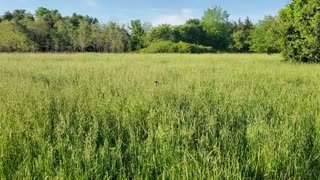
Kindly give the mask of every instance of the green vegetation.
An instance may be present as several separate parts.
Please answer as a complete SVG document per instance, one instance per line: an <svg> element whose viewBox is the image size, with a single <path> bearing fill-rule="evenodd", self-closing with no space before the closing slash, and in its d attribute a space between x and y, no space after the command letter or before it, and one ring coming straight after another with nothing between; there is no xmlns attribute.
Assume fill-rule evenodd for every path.
<svg viewBox="0 0 320 180"><path fill-rule="evenodd" d="M320 175L320 92L320 66L307 64L293 64L281 62L281 55L231 55L227 54L215 55L174 55L164 54L158 55L118 54L0 54L0 179L103 179L251 179L318 179Z"/></svg>
<svg viewBox="0 0 320 180"><path fill-rule="evenodd" d="M58 10L51 10L41 7L36 10L34 15L23 10L15 10L12 12L7 12L0 16L0 26L7 26L8 22L13 25L21 38L17 39L8 28L0 28L0 46L7 47L13 46L6 39L11 38L22 44L26 44L25 40L30 44L29 48L17 46L13 48L1 48L0 52L9 52L13 51L22 52L28 51L53 52L109 52L113 53L132 52L153 52L151 51L139 51L142 49L153 49L153 44L162 41L171 41L171 43L186 43L201 50L194 51L197 53L218 52L247 52L250 50L257 52L265 52L249 48L250 44L248 42L250 33L254 25L248 17L243 24L241 20L236 23L229 19L229 14L220 7L214 7L207 9L201 19L189 19L184 24L175 26L164 24L154 27L148 23L133 19L129 25L124 25L113 22L102 24L96 19L89 16L74 14L71 16L62 16ZM174 52L185 53L190 53L190 50L184 51L174 51ZM173 49L166 49L165 53L170 53ZM210 51L204 50L204 47L210 47ZM7 36L1 36L1 34L10 34Z"/></svg>
<svg viewBox="0 0 320 180"><path fill-rule="evenodd" d="M249 38L250 50L254 52L263 53L279 53L281 50L281 46L280 39L281 39L279 27L279 23L278 23L276 18L271 16L266 16L263 20L259 22L257 26L252 30L250 36L249 34Z"/></svg>
<svg viewBox="0 0 320 180"><path fill-rule="evenodd" d="M213 52L213 48L211 47L206 47L201 45L191 44L183 42L181 42L175 43L171 41L158 41L151 43L149 46L141 50L140 52L147 53L208 53Z"/></svg>
<svg viewBox="0 0 320 180"><path fill-rule="evenodd" d="M255 24L247 17L243 23L240 18L237 22L229 19L229 13L218 6L206 9L201 19L189 19L183 25L173 26L168 24L164 24L154 27L148 23L143 23L139 20L132 20L130 25L123 25L113 22L102 24L95 18L74 14L70 16L63 17L58 10L51 10L41 7L37 9L34 15L22 9L15 10L12 12L5 12L0 18L0 52L31 52L35 51L48 52L107 52L112 53L135 52L141 52L156 53L160 52L169 53L173 52L184 53L230 52L243 53L252 52L269 54L282 52L286 60L292 60L302 62L320 62L320 47L319 43L320 39L320 0L291 0L289 4L280 11L277 16L266 15L264 19ZM169 46L175 43L181 44L182 41L184 47L188 45L187 50L178 50L170 48L162 48L165 44ZM210 51L204 50L210 47ZM194 51L189 49L198 49Z"/></svg>
<svg viewBox="0 0 320 180"><path fill-rule="evenodd" d="M2 21L4 22L0 23L0 30L1 28L0 35L0 52L4 51L7 52L21 51L24 52L32 51L33 50L35 45L31 42L17 25L11 22L7 21Z"/></svg>
<svg viewBox="0 0 320 180"><path fill-rule="evenodd" d="M239 52L249 52L250 50L250 39L254 39L253 40L256 38L250 38L250 36L253 32L252 31L254 27L253 23L251 22L249 18L246 18L244 22L243 23L240 19L236 25L232 35L233 42L232 47L233 50ZM265 34L263 33L260 35L262 36ZM260 28L260 26L257 26L257 28Z"/></svg>
<svg viewBox="0 0 320 180"><path fill-rule="evenodd" d="M282 29L283 35L282 33L283 52L284 56L289 59L301 62L320 62L320 0L293 0L287 7L280 12L280 17Z"/></svg>
<svg viewBox="0 0 320 180"><path fill-rule="evenodd" d="M220 7L214 7L206 10L202 18L202 26L206 33L207 33L206 37L207 37L209 41L207 42L211 45L216 49L221 50L225 50L228 48L231 41L231 37L233 25L232 24L229 20L229 14Z"/></svg>

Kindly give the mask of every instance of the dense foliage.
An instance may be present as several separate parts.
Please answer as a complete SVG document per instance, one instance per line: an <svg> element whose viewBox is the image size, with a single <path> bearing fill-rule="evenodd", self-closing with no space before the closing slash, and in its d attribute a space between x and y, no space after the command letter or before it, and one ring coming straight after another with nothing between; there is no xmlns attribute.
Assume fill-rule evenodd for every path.
<svg viewBox="0 0 320 180"><path fill-rule="evenodd" d="M229 20L229 14L220 7L214 7L214 8L206 10L202 18L202 24L203 28L207 33L206 39L207 39L205 43L206 45L210 45L216 49L221 50L225 50L229 47L231 40L231 36L233 27L231 22Z"/></svg>
<svg viewBox="0 0 320 180"><path fill-rule="evenodd" d="M282 52L287 59L303 62L320 62L320 0L292 0L291 3L276 16L264 16L266 17L254 25L248 17L243 21L240 19L236 22L229 19L230 16L228 12L217 6L207 9L204 13L201 19L189 19L184 24L175 26L167 24L164 24L154 27L147 23L144 23L139 20L132 20L130 24L124 25L113 22L102 24L95 18L74 14L71 16L62 17L58 10L49 10L42 7L37 9L34 15L23 10L16 10L12 12L7 12L0 16L0 52L11 52L15 51L22 52L30 51L51 52L111 52L115 53L130 52L202 53L203 52L230 52L245 53L249 52L266 53L277 53ZM173 47L166 48L169 44ZM213 48L207 51L207 47Z"/></svg>
<svg viewBox="0 0 320 180"><path fill-rule="evenodd" d="M213 52L213 48L200 45L192 44L180 41L181 42L175 43L171 41L158 41L151 43L149 46L141 50L141 52L148 53L209 53Z"/></svg>
<svg viewBox="0 0 320 180"><path fill-rule="evenodd" d="M243 23L240 19L238 22L235 26L235 28L232 34L233 43L231 46L232 50L238 52L249 52L250 50L250 46L249 42L250 38L250 34L252 33L252 30L254 27L253 23L251 22L249 18L246 18L244 22Z"/></svg>
<svg viewBox="0 0 320 180"><path fill-rule="evenodd" d="M229 15L226 11L219 7L210 8L205 11L202 19L189 19L184 24L176 26L165 24L154 27L147 23L144 23L139 20L132 20L129 25L123 25L113 22L102 24L96 19L91 17L74 14L70 16L63 17L58 10L50 10L42 7L37 9L34 15L23 10L16 10L12 12L7 12L2 15L0 19L0 38L0 51L10 52L13 51L23 52L27 51L46 52L111 52L115 53L120 52L155 52L198 53L218 51L225 52L249 52L250 49L248 41L250 33L254 26L248 17L243 23L240 19L237 23L232 23L229 19ZM165 43L174 44L174 48L163 48L155 51L156 46L160 46ZM8 39L13 39L10 45Z"/></svg>
<svg viewBox="0 0 320 180"><path fill-rule="evenodd" d="M29 51L52 52L63 52L67 51L72 52L86 51L105 52L125 52L129 50L129 44L130 38L127 30L125 27L112 22L104 25L100 24L97 19L91 17L74 14L72 16L62 17L60 13L56 10L49 10L45 8L38 8L34 16L24 10L16 10L13 12L7 12L1 17L2 21L0 24L0 44L1 48L0 51ZM13 44L12 43L19 41L19 43ZM8 41L7 39L11 39L13 41Z"/></svg>
<svg viewBox="0 0 320 180"><path fill-rule="evenodd" d="M268 16L266 16L263 20L259 22L257 26L253 28L249 37L250 50L254 52L265 53L263 52L272 53L277 53L281 51L280 44L279 40L280 40L279 24L276 17Z"/></svg>
<svg viewBox="0 0 320 180"><path fill-rule="evenodd" d="M7 52L21 51L22 52L35 50L35 46L32 41L28 39L28 38L21 28L15 23L6 20L0 23L0 52L4 51Z"/></svg>
<svg viewBox="0 0 320 180"><path fill-rule="evenodd" d="M283 53L286 58L302 62L320 62L320 0L293 0L285 9L280 12L280 18L283 32L282 37L283 49Z"/></svg>

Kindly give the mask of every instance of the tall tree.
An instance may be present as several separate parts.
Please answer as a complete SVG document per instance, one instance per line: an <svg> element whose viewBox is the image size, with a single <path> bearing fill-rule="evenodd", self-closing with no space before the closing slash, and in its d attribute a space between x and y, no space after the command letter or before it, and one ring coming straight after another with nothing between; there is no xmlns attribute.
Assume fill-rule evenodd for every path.
<svg viewBox="0 0 320 180"><path fill-rule="evenodd" d="M208 34L207 35L207 41L204 45L210 45L217 49L221 50L225 50L228 48L229 44L231 41L232 28L232 24L229 20L229 14L224 10L220 7L216 6L214 7L206 10L202 18L202 23L201 23L204 29Z"/></svg>
<svg viewBox="0 0 320 180"><path fill-rule="evenodd" d="M102 32L103 34L102 28L100 24L96 23L97 24L93 24L92 27L91 34L92 44L94 48L94 51L99 52L103 51L103 36Z"/></svg>
<svg viewBox="0 0 320 180"><path fill-rule="evenodd" d="M203 44L205 37L206 33L203 29L201 22L199 19L191 19L187 21L186 22L186 23L182 25L176 27L176 29L179 33L179 37L177 38L180 42L181 41L194 44Z"/></svg>
<svg viewBox="0 0 320 180"><path fill-rule="evenodd" d="M14 10L12 14L12 19L14 19L18 21L20 21L24 19L24 18L28 16L33 16L30 14L25 12L27 11L23 9L16 9L18 10Z"/></svg>
<svg viewBox="0 0 320 180"><path fill-rule="evenodd" d="M0 23L0 52L11 52L15 51L22 52L29 51L33 51L35 47L35 45L28 39L27 34L24 33L20 26L16 22L12 22L5 20Z"/></svg>
<svg viewBox="0 0 320 180"><path fill-rule="evenodd" d="M281 41L283 53L286 58L296 61L305 62L320 62L320 4L320 0L293 0L285 9L280 12L280 18L281 32L282 36Z"/></svg>
<svg viewBox="0 0 320 180"><path fill-rule="evenodd" d="M28 29L30 32L30 37L33 42L35 42L39 51L50 51L52 46L52 43L51 30L47 22L44 18L39 18L35 21L29 21L27 25L26 25Z"/></svg>
<svg viewBox="0 0 320 180"><path fill-rule="evenodd" d="M108 52L117 53L125 52L128 50L129 36L129 35L124 27L122 27L117 24L113 22L111 22L106 25L103 28L104 52Z"/></svg>
<svg viewBox="0 0 320 180"><path fill-rule="evenodd" d="M145 43L145 36L146 34L143 28L140 20L133 20L131 21L130 30L131 31L130 38L130 50L133 51L139 50L144 47Z"/></svg>
<svg viewBox="0 0 320 180"><path fill-rule="evenodd" d="M13 14L11 12L7 11L8 12L5 12L3 16L2 15L3 20L8 20L9 21L13 19Z"/></svg>
<svg viewBox="0 0 320 180"><path fill-rule="evenodd" d="M72 49L72 43L71 45L72 39L71 35L72 33L72 28L73 28L71 23L69 23L69 21L60 20L55 23L55 27L53 27L57 30L55 30L53 35L54 49L56 51L71 51Z"/></svg>
<svg viewBox="0 0 320 180"><path fill-rule="evenodd" d="M277 20L277 18L272 16L266 16L263 20L258 23L252 31L251 30L249 45L250 43L250 50L255 52L264 53L275 53L280 52L280 43L279 38L280 40L279 30L279 26Z"/></svg>
<svg viewBox="0 0 320 180"><path fill-rule="evenodd" d="M247 17L243 23L240 19L239 19L238 23L235 26L235 28L232 35L233 42L232 47L232 49L238 52L249 52L250 48L249 42L250 34L254 26L253 24L248 17Z"/></svg>
<svg viewBox="0 0 320 180"><path fill-rule="evenodd" d="M78 32L78 41L81 51L83 52L89 47L90 43L91 27L88 21L83 19L84 20L81 20L79 25Z"/></svg>
<svg viewBox="0 0 320 180"><path fill-rule="evenodd" d="M161 25L152 29L147 35L147 39L148 43L151 43L155 41L176 41L174 29L171 25L167 24L162 24L164 25Z"/></svg>

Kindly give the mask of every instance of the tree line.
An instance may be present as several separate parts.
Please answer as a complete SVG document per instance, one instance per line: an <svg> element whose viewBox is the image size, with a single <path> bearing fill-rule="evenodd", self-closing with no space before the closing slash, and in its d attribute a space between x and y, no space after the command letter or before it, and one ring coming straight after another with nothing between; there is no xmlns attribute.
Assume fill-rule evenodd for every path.
<svg viewBox="0 0 320 180"><path fill-rule="evenodd" d="M162 48L157 46L174 43L176 48L190 47L201 48L211 51L232 52L278 52L277 46L271 47L261 38L270 39L262 35L274 37L271 30L268 35L266 29L271 29L270 24L274 23L276 17L269 16L257 24L253 24L249 18L242 21L233 22L229 20L229 14L220 7L214 7L205 11L202 19L191 19L186 21L185 24L176 26L165 24L154 27L149 23L143 23L139 20L132 20L129 25L123 25L113 22L102 24L95 18L81 15L75 13L70 16L62 16L58 10L51 10L41 7L36 10L35 14L29 13L22 9L15 10L12 12L5 12L0 18L0 51L3 52L106 52L118 53L127 52L136 52L145 49L146 52L153 51L147 47L151 47Z"/></svg>
<svg viewBox="0 0 320 180"><path fill-rule="evenodd" d="M184 24L175 26L164 24L154 27L149 23L143 23L139 20L132 20L129 25L125 25L114 22L110 22L106 24L100 23L96 18L80 15L75 13L70 16L62 16L58 10L51 10L41 7L36 10L34 14L29 13L22 9L15 10L12 12L5 12L0 18L0 52L109 52L113 53L132 52L160 53L167 52L184 53L221 52L234 52L245 53L249 52L266 53L275 53L282 52L286 58L304 62L320 62L320 0L293 0L285 8L281 10L277 16L267 16L262 20L254 24L248 17L244 20L230 21L228 12L217 6L207 9L203 14L202 18L198 19L189 19Z"/></svg>

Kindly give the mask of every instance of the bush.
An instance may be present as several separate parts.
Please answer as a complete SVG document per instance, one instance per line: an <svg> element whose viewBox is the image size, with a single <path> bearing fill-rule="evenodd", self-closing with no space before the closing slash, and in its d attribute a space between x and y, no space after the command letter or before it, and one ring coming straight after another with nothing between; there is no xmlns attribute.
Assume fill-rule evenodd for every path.
<svg viewBox="0 0 320 180"><path fill-rule="evenodd" d="M212 47L208 47L200 45L192 44L184 42L181 42L175 43L171 41L159 41L152 43L147 47L141 50L140 52L145 53L209 53L214 52Z"/></svg>
<svg viewBox="0 0 320 180"><path fill-rule="evenodd" d="M281 24L283 25L282 30L282 41L283 53L286 58L292 60L302 62L320 62L320 24L320 0L293 0L291 4L290 4L283 10L280 13Z"/></svg>

